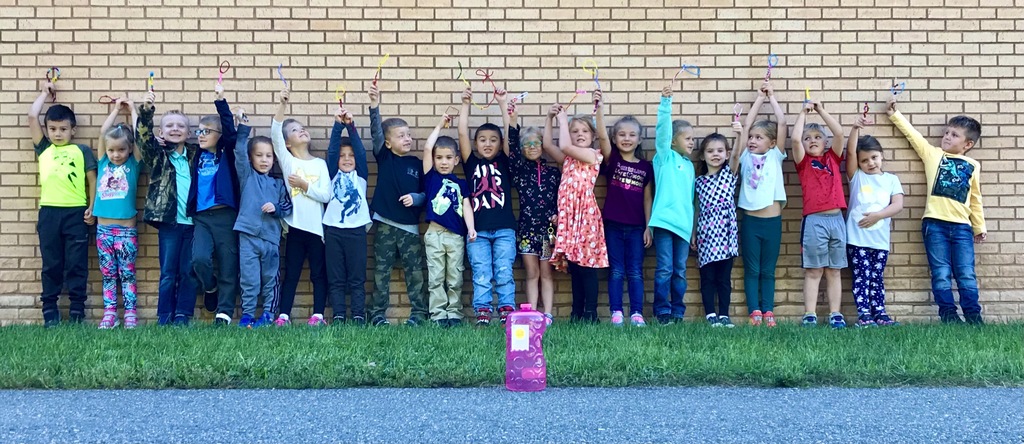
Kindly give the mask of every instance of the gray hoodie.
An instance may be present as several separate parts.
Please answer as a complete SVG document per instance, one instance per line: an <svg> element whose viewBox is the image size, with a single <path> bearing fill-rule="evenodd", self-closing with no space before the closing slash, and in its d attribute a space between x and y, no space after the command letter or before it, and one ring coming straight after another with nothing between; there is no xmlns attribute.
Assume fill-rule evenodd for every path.
<svg viewBox="0 0 1024 444"><path fill-rule="evenodd" d="M240 199L237 218L233 230L266 240L275 245L279 245L281 236L281 224L279 220L292 213L292 201L283 180L260 173L253 168L249 160L248 141L251 130L247 125L241 124L237 130L237 138L234 150L235 163L240 191ZM272 213L264 213L261 208L268 202L274 204L276 211Z"/></svg>

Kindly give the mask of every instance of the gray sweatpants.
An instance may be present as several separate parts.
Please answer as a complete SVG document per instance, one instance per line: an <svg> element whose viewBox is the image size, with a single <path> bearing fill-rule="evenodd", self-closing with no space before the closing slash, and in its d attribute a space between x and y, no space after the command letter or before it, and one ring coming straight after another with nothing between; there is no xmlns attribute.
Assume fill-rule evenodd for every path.
<svg viewBox="0 0 1024 444"><path fill-rule="evenodd" d="M259 297L264 298L264 313L274 314L278 302L275 297L280 258L279 245L267 241L261 238L243 233L239 233L240 280L243 315L247 314L255 317Z"/></svg>

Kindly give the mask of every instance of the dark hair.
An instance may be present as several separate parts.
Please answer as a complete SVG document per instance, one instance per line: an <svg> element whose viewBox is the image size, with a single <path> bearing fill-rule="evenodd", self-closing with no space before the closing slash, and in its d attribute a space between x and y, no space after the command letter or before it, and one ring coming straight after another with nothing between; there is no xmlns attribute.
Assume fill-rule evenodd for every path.
<svg viewBox="0 0 1024 444"><path fill-rule="evenodd" d="M876 151L880 153L884 150L883 149L880 143L877 139L870 135L863 135L858 138L856 149L856 153L865 152Z"/></svg>
<svg viewBox="0 0 1024 444"><path fill-rule="evenodd" d="M492 131L497 133L501 142L504 143L504 136L501 128L495 124L489 123L484 123L477 128L474 134L474 140L479 136L481 132L486 131Z"/></svg>
<svg viewBox="0 0 1024 444"><path fill-rule="evenodd" d="M135 139L134 133L129 125L125 123L117 123L106 132L104 136L108 141L117 140L125 140L128 146L129 153L133 152L134 149Z"/></svg>
<svg viewBox="0 0 1024 444"><path fill-rule="evenodd" d="M390 133L392 129L396 128L407 127L409 126L407 122L400 118L388 118L383 121L381 125L383 133L385 137L385 147L387 147L387 143L386 140Z"/></svg>
<svg viewBox="0 0 1024 444"><path fill-rule="evenodd" d="M347 137L341 137L339 141L339 147L343 147L347 146L351 148L352 146L351 140L350 138L346 136Z"/></svg>
<svg viewBox="0 0 1024 444"><path fill-rule="evenodd" d="M438 148L448 149L452 150L456 157L459 157L460 155L458 144L454 138L446 136L440 136L436 141L431 155L432 157Z"/></svg>
<svg viewBox="0 0 1024 444"><path fill-rule="evenodd" d="M965 137L969 140L977 143L980 141L981 133L981 126L980 122L968 116L960 115L952 118L948 121L947 126L959 128L963 129L965 133Z"/></svg>
<svg viewBox="0 0 1024 444"><path fill-rule="evenodd" d="M265 136L254 136L249 140L247 148L248 150L248 154L251 156L256 145L256 144L261 143L267 144L273 147L273 142L269 137Z"/></svg>
<svg viewBox="0 0 1024 444"><path fill-rule="evenodd" d="M634 154L637 158L647 160L642 148L643 130L643 126L635 116L631 115L622 116L618 121L616 121L612 128L611 133L612 144L617 151L618 146L614 143L616 135L621 127L627 124L632 124L636 126L638 134L638 142L635 149Z"/></svg>
<svg viewBox="0 0 1024 444"><path fill-rule="evenodd" d="M50 107L46 112L44 122L55 122L68 121L72 128L77 127L77 122L75 114L73 110L66 106L61 104L57 104Z"/></svg>
<svg viewBox="0 0 1024 444"><path fill-rule="evenodd" d="M221 122L219 116L212 115L208 115L202 117L199 122L199 124L210 126L220 130L222 129Z"/></svg>
<svg viewBox="0 0 1024 444"><path fill-rule="evenodd" d="M699 168L698 175L706 175L709 171L706 160L704 159L704 155L707 148L712 142L722 142L728 152L729 148L728 139L722 134L715 132L704 137L700 145L699 152Z"/></svg>

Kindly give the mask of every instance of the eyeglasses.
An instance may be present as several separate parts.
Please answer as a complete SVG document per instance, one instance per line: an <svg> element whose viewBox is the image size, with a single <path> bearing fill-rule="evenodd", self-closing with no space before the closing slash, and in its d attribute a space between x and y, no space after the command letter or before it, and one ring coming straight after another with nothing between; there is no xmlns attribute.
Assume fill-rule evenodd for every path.
<svg viewBox="0 0 1024 444"><path fill-rule="evenodd" d="M202 129L198 129L194 131L195 135L198 136L206 136L212 133L221 133L221 131L214 130L206 128Z"/></svg>
<svg viewBox="0 0 1024 444"><path fill-rule="evenodd" d="M538 148L542 146L541 142L535 141L536 142L531 142L523 143L522 146L527 149L534 148Z"/></svg>

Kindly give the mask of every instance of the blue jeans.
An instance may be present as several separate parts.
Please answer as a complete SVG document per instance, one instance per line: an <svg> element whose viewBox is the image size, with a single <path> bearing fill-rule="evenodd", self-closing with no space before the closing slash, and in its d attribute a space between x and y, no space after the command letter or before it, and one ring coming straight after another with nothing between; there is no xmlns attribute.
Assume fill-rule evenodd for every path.
<svg viewBox="0 0 1024 444"><path fill-rule="evenodd" d="M196 284L191 273L192 267L192 245L194 233L194 226L185 224L162 224L158 230L158 251L160 266L160 278L158 290L158 305L157 309L158 323L162 325L169 323L174 317L180 315L189 318L193 316L196 303Z"/></svg>
<svg viewBox="0 0 1024 444"><path fill-rule="evenodd" d="M515 307L515 282L513 278L513 265L516 254L515 241L516 237L515 230L509 229L479 231L475 240L471 242L467 239L466 244L473 275L473 310L487 309L491 308L492 296L492 289L498 293L498 307Z"/></svg>
<svg viewBox="0 0 1024 444"><path fill-rule="evenodd" d="M642 313L645 291L642 270L645 253L645 249L643 240L644 226L627 225L611 221L605 221L605 234L610 267L608 282L608 292L610 311L622 311L623 281L627 280L630 309L630 314Z"/></svg>
<svg viewBox="0 0 1024 444"><path fill-rule="evenodd" d="M974 252L974 238L971 225L948 222L925 217L922 222L922 231L931 277L931 286L940 315L957 314L957 308L953 295L951 277L956 279L963 314L977 314L981 312L975 271Z"/></svg>
<svg viewBox="0 0 1024 444"><path fill-rule="evenodd" d="M657 261L655 274L654 295L654 312L656 316L670 314L674 317L680 318L684 316L686 308L682 300L687 288L686 275L686 264L689 253L689 242L665 229L653 228L653 235ZM669 293L671 293L671 304L669 300Z"/></svg>

